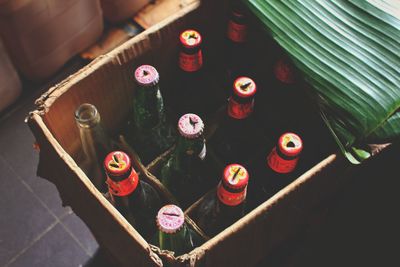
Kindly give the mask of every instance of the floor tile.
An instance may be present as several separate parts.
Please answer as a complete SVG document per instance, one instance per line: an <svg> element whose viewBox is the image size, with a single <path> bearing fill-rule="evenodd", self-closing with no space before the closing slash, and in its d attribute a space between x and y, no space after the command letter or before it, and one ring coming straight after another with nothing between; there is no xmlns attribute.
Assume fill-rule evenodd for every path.
<svg viewBox="0 0 400 267"><path fill-rule="evenodd" d="M69 210L62 207L62 205L59 194L55 186L51 183L43 179L36 176L39 156L38 152L33 149L34 137L29 128L24 122L24 118L32 108L28 105L15 113L0 124L0 155L2 155L11 168L28 184L33 191L46 205L56 216L62 216Z"/></svg>
<svg viewBox="0 0 400 267"><path fill-rule="evenodd" d="M81 266L89 260L90 256L85 253L60 224L58 224L41 239L21 255L13 262L8 266L12 267L68 267Z"/></svg>
<svg viewBox="0 0 400 267"><path fill-rule="evenodd" d="M78 216L73 213L72 213L67 216L63 218L61 222L70 232L73 236L77 238L78 242L83 246L86 252L90 255L94 255L96 251L99 247L97 242L90 231L86 225Z"/></svg>
<svg viewBox="0 0 400 267"><path fill-rule="evenodd" d="M28 189L23 185L21 181L9 167L2 157L0 156L0 226L0 266L5 264L47 229L56 220Z"/></svg>

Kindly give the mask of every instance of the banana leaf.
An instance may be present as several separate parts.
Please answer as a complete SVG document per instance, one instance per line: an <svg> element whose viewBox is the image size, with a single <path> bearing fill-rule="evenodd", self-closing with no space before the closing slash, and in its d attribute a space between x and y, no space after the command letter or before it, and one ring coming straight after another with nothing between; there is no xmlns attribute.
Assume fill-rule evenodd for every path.
<svg viewBox="0 0 400 267"><path fill-rule="evenodd" d="M331 131L341 149L352 163L358 163L369 156L368 152L359 148L367 144L392 142L400 138L400 0L242 0L265 27L279 45L287 52L303 75L304 79L312 85L312 94L320 109L322 117Z"/></svg>

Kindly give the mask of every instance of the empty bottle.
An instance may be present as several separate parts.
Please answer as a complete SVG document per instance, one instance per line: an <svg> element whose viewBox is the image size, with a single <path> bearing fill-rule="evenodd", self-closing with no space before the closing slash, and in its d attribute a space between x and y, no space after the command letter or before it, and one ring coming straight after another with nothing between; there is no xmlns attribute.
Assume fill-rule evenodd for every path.
<svg viewBox="0 0 400 267"><path fill-rule="evenodd" d="M97 189L103 193L107 191L106 178L102 166L103 161L106 155L112 150L111 145L111 141L109 137L102 126L100 114L95 106L88 103L84 103L77 108L75 112L75 118L78 128L79 128L80 138L84 155L84 171Z"/></svg>

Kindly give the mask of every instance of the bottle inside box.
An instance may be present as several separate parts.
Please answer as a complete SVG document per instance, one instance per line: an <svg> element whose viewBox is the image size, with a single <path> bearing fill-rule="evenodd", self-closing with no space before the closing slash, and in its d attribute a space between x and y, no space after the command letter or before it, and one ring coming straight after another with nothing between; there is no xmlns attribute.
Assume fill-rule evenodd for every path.
<svg viewBox="0 0 400 267"><path fill-rule="evenodd" d="M222 176L223 171L228 163L242 163L249 172L249 184L246 191L249 198L253 193L254 185L253 180L262 180L267 166L267 158L271 151L276 145L279 137L286 132L294 132L300 136L304 145L296 167L289 175L283 175L279 186L265 194L257 197L245 210L246 214L265 201L335 150L336 146L318 113L317 109L307 94L307 84L300 79L296 79L290 86L278 79L275 71L277 62L287 57L273 41L252 22L248 22L250 26L246 55L246 59L254 63L251 70L246 71L245 75L251 77L257 85L257 91L254 100L253 120L252 126L257 128L257 138L248 138L250 142L255 148L242 153L248 153L245 162L231 162L217 154L216 144L220 143L213 139L226 114L229 105L227 99L220 102L217 113L213 104L209 106L215 110L205 110L203 119L205 123L205 134L207 149L207 167L204 176L214 180L214 186L210 187L204 194L200 194L185 210L185 220L190 228L201 236L204 241L219 233L214 233L208 236L196 223L199 217L198 210L202 202L216 194L216 187ZM204 61L211 60L206 66L211 66L204 70L209 81L205 83L212 86L218 96L228 96L227 91L232 91L233 81L227 82L225 70L226 66L226 53L223 53L226 41L225 32L221 32L219 37L207 40L208 33L198 29L205 36L202 45ZM177 204L175 196L163 186L159 179L162 167L173 152L174 146L152 160L144 162L140 160L141 156L124 141L119 140L120 147L132 157L133 164L140 174L140 178L148 182L159 192L164 203ZM165 101L166 108L173 112L167 115L174 126L181 114L176 112L174 104L178 101L185 101L182 96L171 89L176 83L173 78L177 76L178 68L170 68L168 75L161 74L161 91ZM177 66L179 52L177 47L175 62L170 62L170 66ZM199 102L197 107L202 106ZM213 97L211 92L209 98Z"/></svg>

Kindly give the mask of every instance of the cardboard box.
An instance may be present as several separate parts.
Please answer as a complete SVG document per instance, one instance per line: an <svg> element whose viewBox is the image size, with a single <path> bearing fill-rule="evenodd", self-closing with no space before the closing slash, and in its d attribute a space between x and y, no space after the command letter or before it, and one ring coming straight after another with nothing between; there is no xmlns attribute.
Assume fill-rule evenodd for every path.
<svg viewBox="0 0 400 267"><path fill-rule="evenodd" d="M163 91L173 79L173 69L178 51L178 35L183 29L195 27L200 30L208 40L210 54L213 54L212 45L221 43L224 36L226 7L223 1L210 1L194 2L159 24L150 28L109 53L100 57L84 68L52 88L36 101L37 109L29 114L28 123L40 147L40 159L38 169L38 175L47 179L56 185L60 193L64 205L70 205L74 211L90 228L100 245L107 250L121 266L162 266L168 263L170 266L253 266L306 224L308 217L342 186L347 182L348 176L353 170L363 166L352 166L339 154L333 152L325 158L318 159L319 163L312 167L293 182L231 226L199 247L188 253L177 257L148 244L140 235L104 197L93 185L77 164L81 150L78 131L72 113L81 103L90 102L98 108L107 131L115 134L126 119L132 110L132 99L135 87L133 80L133 71L140 64L152 64L160 71ZM164 157L160 157L145 170L136 161L134 166L140 169L143 180L151 178L151 172L156 172L158 162Z"/></svg>

